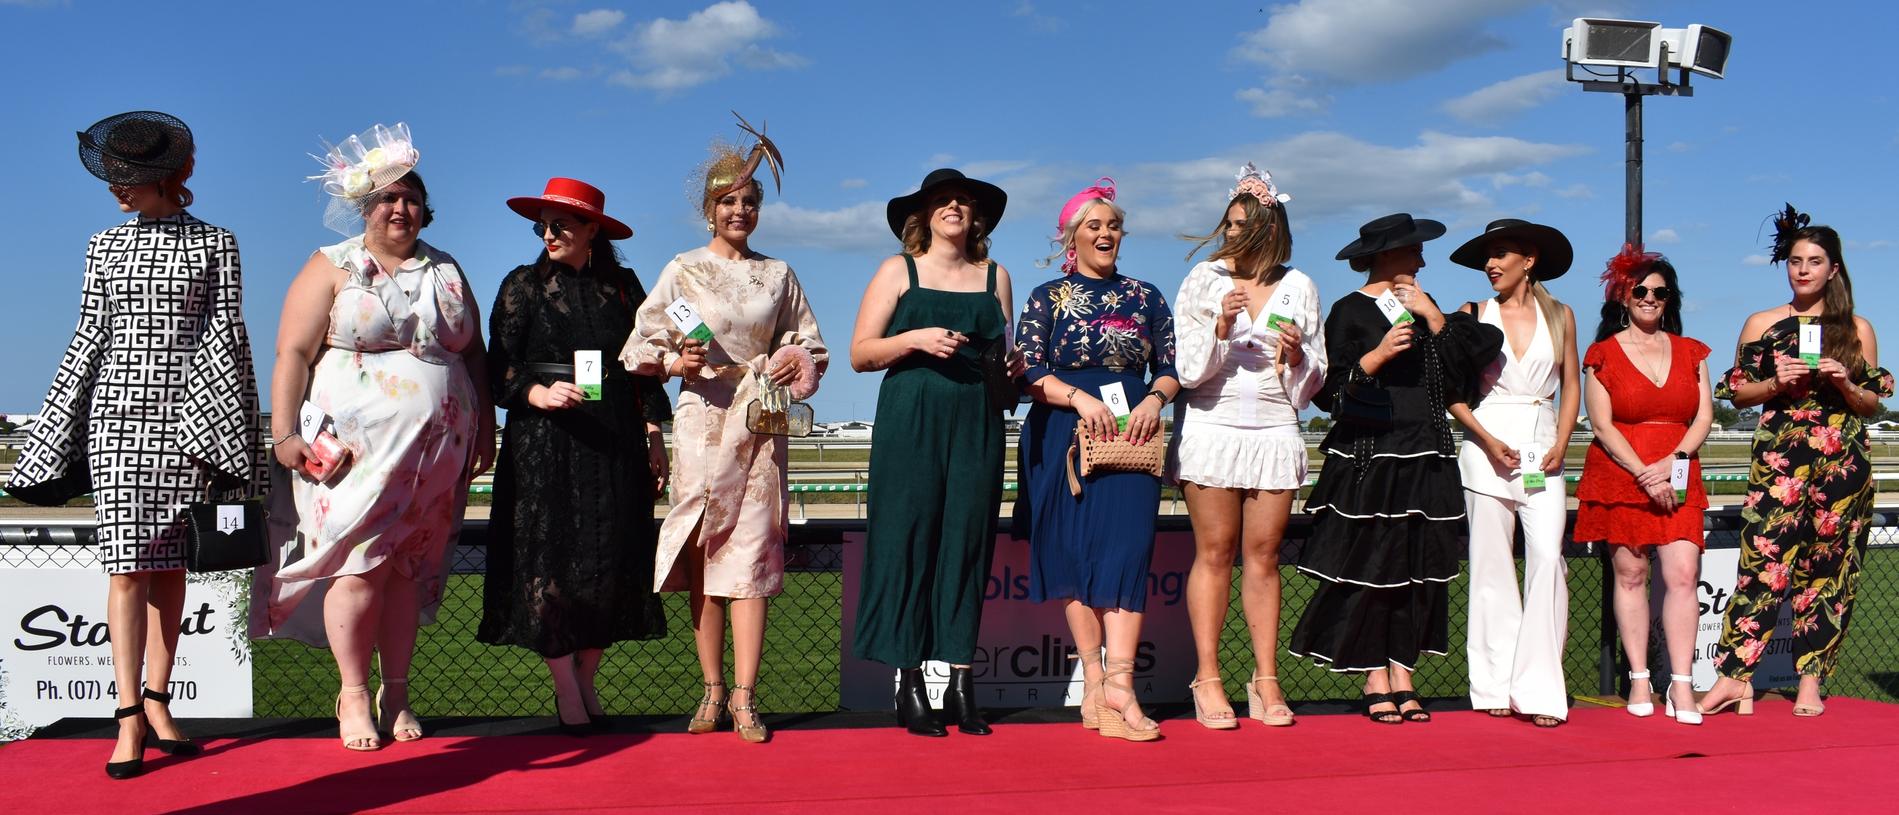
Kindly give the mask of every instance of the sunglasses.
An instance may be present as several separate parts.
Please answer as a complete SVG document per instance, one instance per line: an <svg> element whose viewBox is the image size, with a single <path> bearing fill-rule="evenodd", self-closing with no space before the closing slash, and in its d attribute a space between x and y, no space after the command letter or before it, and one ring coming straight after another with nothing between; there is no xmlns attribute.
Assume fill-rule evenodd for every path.
<svg viewBox="0 0 1899 815"><path fill-rule="evenodd" d="M556 239L567 234L574 228L566 222L558 220L544 223L536 221L531 226L532 233L539 237L545 238L550 235Z"/></svg>
<svg viewBox="0 0 1899 815"><path fill-rule="evenodd" d="M1632 299L1637 300L1646 299L1649 295L1653 294L1656 300L1665 302L1673 298L1675 293L1673 289L1663 286L1651 288L1641 285L1636 285L1631 290Z"/></svg>

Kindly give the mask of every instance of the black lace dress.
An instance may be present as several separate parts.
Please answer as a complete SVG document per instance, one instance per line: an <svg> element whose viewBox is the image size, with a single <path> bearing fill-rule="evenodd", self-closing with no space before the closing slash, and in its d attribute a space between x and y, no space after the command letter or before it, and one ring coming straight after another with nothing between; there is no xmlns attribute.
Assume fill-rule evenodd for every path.
<svg viewBox="0 0 1899 815"><path fill-rule="evenodd" d="M494 479L493 509L489 527L483 619L476 637L483 643L522 646L549 658L608 646L617 641L658 638L666 625L651 581L656 545L653 483L644 424L670 419L669 402L658 380L629 374L614 361L633 327L633 313L646 294L631 271L617 266L581 271L546 260L515 269L504 280L490 316L489 378L496 404L508 411ZM567 376L535 371L534 364L571 365L578 349L599 349L606 371L600 400L557 411L542 411L527 404L530 386L572 380Z"/></svg>
<svg viewBox="0 0 1899 815"><path fill-rule="evenodd" d="M1321 444L1326 460L1306 503L1313 530L1299 551L1286 559L1318 583L1289 641L1289 651L1336 671L1378 670L1393 664L1415 670L1421 653L1442 654L1448 650L1448 585L1460 572L1466 529L1463 490L1445 405L1459 400L1475 404L1470 392L1477 372L1502 349L1503 332L1460 310L1446 314L1443 327L1433 334L1419 321L1414 344L1368 378L1358 366L1359 359L1381 342L1390 325L1369 294L1355 291L1333 304L1324 326L1329 365L1325 384L1312 404L1337 411L1340 391L1348 381L1369 382L1389 393L1394 418L1390 429L1375 430L1338 420Z"/></svg>

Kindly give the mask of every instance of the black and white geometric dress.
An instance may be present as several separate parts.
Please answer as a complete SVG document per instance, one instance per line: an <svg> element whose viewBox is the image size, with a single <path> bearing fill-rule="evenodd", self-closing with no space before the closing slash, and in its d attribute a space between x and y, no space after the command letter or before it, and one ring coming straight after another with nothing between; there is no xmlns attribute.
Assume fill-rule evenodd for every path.
<svg viewBox="0 0 1899 815"><path fill-rule="evenodd" d="M88 246L80 321L7 489L23 501L55 505L90 490L95 495L99 557L107 574L184 569L185 506L213 498L214 491L244 494L263 484L258 440L258 398L250 347L241 312L241 278L238 249L232 233L182 213L161 219L140 217L92 236Z"/></svg>

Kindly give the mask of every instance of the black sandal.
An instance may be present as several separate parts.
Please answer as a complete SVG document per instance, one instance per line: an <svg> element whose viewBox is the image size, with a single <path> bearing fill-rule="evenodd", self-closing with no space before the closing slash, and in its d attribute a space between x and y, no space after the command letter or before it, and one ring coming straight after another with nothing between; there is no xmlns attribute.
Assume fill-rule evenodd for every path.
<svg viewBox="0 0 1899 815"><path fill-rule="evenodd" d="M1365 693L1361 700L1365 707L1364 714L1375 723L1395 725L1400 724L1404 721L1401 713L1397 710L1385 711L1372 711L1372 706L1379 704L1396 704L1392 694L1384 693Z"/></svg>
<svg viewBox="0 0 1899 815"><path fill-rule="evenodd" d="M1400 715L1404 721L1423 723L1431 721L1432 717L1430 713L1423 708L1420 696L1413 690L1393 692L1389 694L1390 700L1400 706ZM1420 706L1417 710L1403 711L1402 706L1408 703L1416 703Z"/></svg>
<svg viewBox="0 0 1899 815"><path fill-rule="evenodd" d="M168 755L182 757L195 756L201 754L201 747L188 738L174 739L156 738L156 729L152 730L158 749ZM156 702L169 713L169 704L173 699L172 695L166 692L155 691L147 687L142 687L142 700Z"/></svg>

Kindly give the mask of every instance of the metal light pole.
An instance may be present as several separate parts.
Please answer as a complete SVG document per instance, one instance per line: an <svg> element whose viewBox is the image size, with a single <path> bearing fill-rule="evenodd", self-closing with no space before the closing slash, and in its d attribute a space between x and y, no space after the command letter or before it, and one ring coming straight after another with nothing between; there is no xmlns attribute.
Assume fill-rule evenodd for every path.
<svg viewBox="0 0 1899 815"><path fill-rule="evenodd" d="M1566 47L1566 80L1580 83L1585 91L1621 94L1624 98L1625 132L1625 242L1641 248L1643 244L1643 97L1651 95L1693 97L1689 68L1679 67L1676 82L1670 82L1668 75L1668 44L1660 43L1662 67L1657 69L1657 83L1640 82L1631 68L1617 68L1613 78L1580 79L1574 74L1578 64L1570 60Z"/></svg>

